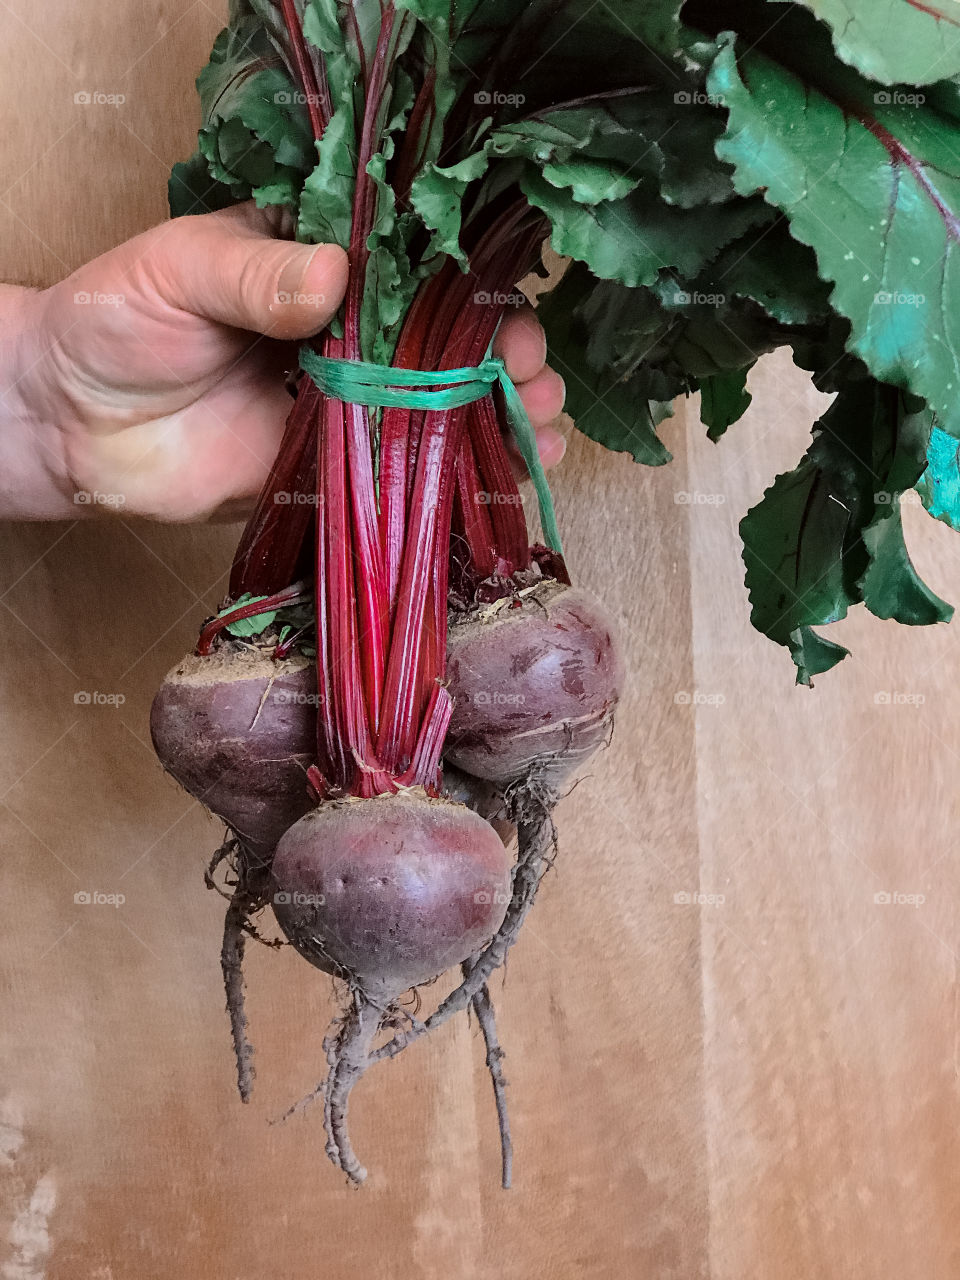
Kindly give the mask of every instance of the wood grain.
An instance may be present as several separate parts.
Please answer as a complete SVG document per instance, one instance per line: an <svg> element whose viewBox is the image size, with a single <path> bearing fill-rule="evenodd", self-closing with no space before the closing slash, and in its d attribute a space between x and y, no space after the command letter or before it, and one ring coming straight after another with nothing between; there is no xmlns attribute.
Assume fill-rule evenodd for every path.
<svg viewBox="0 0 960 1280"><path fill-rule="evenodd" d="M201 869L219 831L160 771L146 740L151 692L222 592L235 528L167 529L119 520L0 528L3 746L0 756L0 1275L4 1280L299 1276L498 1280L635 1275L654 1280L954 1280L960 1269L960 1161L957 877L953 830L960 813L956 629L908 630L858 615L834 629L855 655L810 691L793 688L789 659L750 630L735 525L776 473L797 459L820 401L786 360L776 358L752 376L755 406L716 448L683 412L665 429L678 461L651 473L578 440L556 481L575 574L620 615L631 674L614 746L562 806L563 854L496 992L517 1146L516 1190L499 1192L495 1118L476 1031L462 1020L369 1077L356 1093L355 1138L372 1176L359 1194L346 1189L326 1162L316 1114L276 1127L269 1122L315 1082L333 992L293 956L252 949L248 984L259 1079L249 1108L235 1098L217 961L220 902L202 888ZM1 90L5 114L0 277L42 285L163 216L166 169L189 150L196 117L192 81L222 16L203 3L32 5L16 0L5 8ZM923 574L946 597L960 602L960 540L908 508L908 537ZM122 908L75 905L82 890L125 894ZM77 691L122 693L122 707L75 704ZM118 107L74 104L78 91L125 96ZM874 900L896 893L924 899L914 907ZM675 899L698 892L713 900L701 907Z"/></svg>
<svg viewBox="0 0 960 1280"><path fill-rule="evenodd" d="M960 1264L957 967L959 885L955 855L959 706L956 627L908 629L859 613L830 631L854 655L808 690L790 687L790 658L750 629L741 567L735 555L736 524L778 471L795 465L807 442L809 425L825 403L781 354L750 379L756 398L746 419L716 448L690 424L690 491L722 500L689 505L696 688L723 701L696 706L698 823L704 890L725 896L724 904L702 912L706 1108L711 1212L711 1275L720 1280L750 1276L948 1279ZM905 511L908 541L923 576L948 599L960 600L960 544L947 528L910 506ZM923 899L918 905L877 902L888 893Z"/></svg>
<svg viewBox="0 0 960 1280"><path fill-rule="evenodd" d="M291 955L252 948L248 989L259 1076L253 1102L245 1109L235 1097L218 965L221 902L203 888L200 871L220 832L160 771L147 742L147 708L160 677L194 641L198 624L222 594L236 528L157 528L121 519L0 529L0 631L7 658L0 676L6 749L0 755L0 1091L0 1276L20 1278L251 1280L259 1275L504 1280L632 1274L681 1280L709 1275L699 915L672 902L698 883L693 717L676 713L672 690L693 687L687 519L672 499L686 466L651 474L580 440L557 482L574 570L621 618L631 673L615 745L561 808L563 853L502 982L494 984L507 1060L516 1150L516 1190L499 1191L496 1121L477 1032L463 1019L366 1079L355 1096L355 1139L372 1177L360 1194L348 1190L326 1161L317 1114L276 1127L269 1122L316 1082L323 1032L335 1008L330 986ZM166 170L190 150L197 118L192 83L222 16L204 3L37 5L15 0L4 10L2 101L8 121L0 198L0 278L42 285L163 217ZM120 907L75 904L82 891L125 895ZM122 706L76 704L78 691L122 694ZM85 92L125 97L118 106L74 103ZM682 421L671 428L683 455Z"/></svg>

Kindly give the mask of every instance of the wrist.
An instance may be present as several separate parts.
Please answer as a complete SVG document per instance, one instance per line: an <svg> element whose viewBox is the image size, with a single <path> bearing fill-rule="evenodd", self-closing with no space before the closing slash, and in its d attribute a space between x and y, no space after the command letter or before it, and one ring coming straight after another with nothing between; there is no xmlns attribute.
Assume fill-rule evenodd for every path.
<svg viewBox="0 0 960 1280"><path fill-rule="evenodd" d="M61 434L44 391L45 348L43 334L43 317L46 299L43 291L0 284L0 518L36 520L70 519L84 511L75 504L74 489L65 465Z"/></svg>

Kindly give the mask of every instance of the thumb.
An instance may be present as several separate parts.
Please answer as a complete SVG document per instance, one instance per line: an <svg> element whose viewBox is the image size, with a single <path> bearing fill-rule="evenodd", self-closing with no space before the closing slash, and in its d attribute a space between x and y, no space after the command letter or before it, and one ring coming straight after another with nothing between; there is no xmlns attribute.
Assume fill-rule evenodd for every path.
<svg viewBox="0 0 960 1280"><path fill-rule="evenodd" d="M139 246L138 274L146 275L154 292L170 305L208 320L286 340L308 338L326 326L335 314L346 291L348 258L338 245L308 245L273 237L274 219L250 203L214 213L180 218L146 233L145 240L155 238L156 244Z"/></svg>

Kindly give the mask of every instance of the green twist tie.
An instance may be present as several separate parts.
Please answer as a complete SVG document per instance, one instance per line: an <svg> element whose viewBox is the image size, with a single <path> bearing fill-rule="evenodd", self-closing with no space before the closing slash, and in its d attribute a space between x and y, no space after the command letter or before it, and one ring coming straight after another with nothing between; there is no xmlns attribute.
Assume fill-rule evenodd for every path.
<svg viewBox="0 0 960 1280"><path fill-rule="evenodd" d="M322 393L332 398L369 407L441 410L465 406L481 399L498 384L503 392L509 426L535 488L545 540L551 549L562 554L562 547L553 502L536 443L536 435L519 394L501 359L492 357L475 367L424 372L320 356L308 348L301 348L300 365Z"/></svg>

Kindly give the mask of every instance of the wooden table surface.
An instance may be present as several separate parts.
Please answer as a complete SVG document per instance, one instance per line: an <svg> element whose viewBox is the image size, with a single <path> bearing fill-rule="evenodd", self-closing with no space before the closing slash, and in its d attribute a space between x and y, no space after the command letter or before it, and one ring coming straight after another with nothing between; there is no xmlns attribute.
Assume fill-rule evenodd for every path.
<svg viewBox="0 0 960 1280"><path fill-rule="evenodd" d="M236 528L173 528L120 519L0 528L3 746L0 761L0 1277L4 1280L165 1280L169 1277L482 1280L633 1276L653 1280L949 1280L960 1274L960 1015L958 1011L958 878L953 846L960 773L960 688L955 627L912 632L862 615L833 629L856 655L809 691L793 688L789 658L750 630L735 526L775 474L798 458L819 400L785 358L757 370L751 413L716 448L683 410L664 430L677 461L654 473L578 439L556 480L573 570L620 618L630 672L614 745L560 809L562 854L502 981L495 982L517 1147L515 1189L499 1191L496 1125L477 1032L463 1018L367 1078L355 1094L354 1137L372 1177L355 1193L326 1162L319 1115L269 1123L318 1079L323 1032L335 1007L330 985L290 953L251 950L248 993L259 1077L250 1107L235 1098L218 963L220 904L200 876L220 829L161 772L148 743L151 693L222 593ZM167 168L189 151L197 114L191 83L224 16L216 3L7 0L1 20L0 278L42 285L163 217ZM908 535L921 571L937 592L960 602L960 539L909 508ZM123 907L76 905L81 891L124 894ZM78 690L123 694L123 705L77 705ZM124 96L120 105L75 102L75 94ZM914 895L918 906L877 903L876 894ZM700 892L709 906L676 900Z"/></svg>

